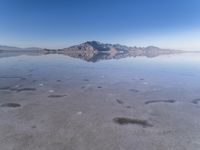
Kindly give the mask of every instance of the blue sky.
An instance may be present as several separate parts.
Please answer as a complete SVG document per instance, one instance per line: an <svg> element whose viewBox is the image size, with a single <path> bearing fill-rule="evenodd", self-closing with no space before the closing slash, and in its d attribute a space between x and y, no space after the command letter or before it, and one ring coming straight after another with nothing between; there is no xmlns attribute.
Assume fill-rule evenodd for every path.
<svg viewBox="0 0 200 150"><path fill-rule="evenodd" d="M23 47L27 47L34 46L52 48L60 48L90 40L97 40L102 42L123 44L131 46L144 46L153 45L168 48L194 50L200 50L200 22L200 0L0 0L0 45L11 45Z"/></svg>

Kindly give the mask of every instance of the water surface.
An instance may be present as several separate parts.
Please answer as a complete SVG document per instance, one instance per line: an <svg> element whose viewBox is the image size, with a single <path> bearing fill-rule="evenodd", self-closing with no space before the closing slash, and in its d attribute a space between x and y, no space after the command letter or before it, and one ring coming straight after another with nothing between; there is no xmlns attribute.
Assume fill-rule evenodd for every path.
<svg viewBox="0 0 200 150"><path fill-rule="evenodd" d="M200 144L200 121L199 117L200 113L200 54L192 54L165 55L151 58L143 57L131 57L120 59L101 60L95 63L69 57L64 55L54 54L47 55L22 55L10 57L0 57L0 64L0 144L2 149L31 150L41 149L47 150L80 149L84 150L93 149L109 149L118 150L146 149L150 150L161 149L172 149L177 150L182 149L199 150Z"/></svg>

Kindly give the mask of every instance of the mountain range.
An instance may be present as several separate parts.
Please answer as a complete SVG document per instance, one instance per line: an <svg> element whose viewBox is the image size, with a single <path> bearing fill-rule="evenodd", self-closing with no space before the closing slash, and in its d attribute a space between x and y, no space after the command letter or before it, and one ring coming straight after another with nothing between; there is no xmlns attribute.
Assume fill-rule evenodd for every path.
<svg viewBox="0 0 200 150"><path fill-rule="evenodd" d="M35 47L23 48L16 47L10 46L6 46L0 45L0 50L3 51L33 51L42 50L42 48Z"/></svg>
<svg viewBox="0 0 200 150"><path fill-rule="evenodd" d="M103 59L118 59L128 57L135 57L139 56L154 57L161 55L173 54L178 53L186 53L187 51L165 49L162 49L154 46L142 47L129 47L124 45L116 44L107 44L96 41L87 41L87 42L77 45L65 48L59 49L45 49L33 47L29 48L22 48L6 46L0 46L0 52L16 52L14 53L23 52L36 52L42 54L61 54L76 58L78 58L91 62L96 62Z"/></svg>
<svg viewBox="0 0 200 150"><path fill-rule="evenodd" d="M96 41L89 41L84 43L66 48L55 50L44 49L46 53L55 53L67 55L75 58L79 58L87 61L94 62L104 59L118 59L128 57L135 57L139 56L154 57L160 55L173 54L178 53L182 53L187 51L176 50L162 49L154 46L142 47L129 47L124 45L116 44L107 44Z"/></svg>

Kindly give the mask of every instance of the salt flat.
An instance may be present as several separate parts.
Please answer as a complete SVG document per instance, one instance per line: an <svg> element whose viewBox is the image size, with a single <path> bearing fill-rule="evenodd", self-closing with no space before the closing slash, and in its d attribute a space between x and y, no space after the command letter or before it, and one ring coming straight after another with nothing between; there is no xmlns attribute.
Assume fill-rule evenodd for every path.
<svg viewBox="0 0 200 150"><path fill-rule="evenodd" d="M68 57L67 56L54 54L55 55L47 55L29 56L25 55L10 57L2 57L0 60L0 149L5 150L103 150L103 149L116 150L199 150L200 144L200 103L198 100L200 96L199 92L200 88L199 80L200 72L198 55L187 54L160 56L153 58L148 58L144 57L104 60L94 63Z"/></svg>

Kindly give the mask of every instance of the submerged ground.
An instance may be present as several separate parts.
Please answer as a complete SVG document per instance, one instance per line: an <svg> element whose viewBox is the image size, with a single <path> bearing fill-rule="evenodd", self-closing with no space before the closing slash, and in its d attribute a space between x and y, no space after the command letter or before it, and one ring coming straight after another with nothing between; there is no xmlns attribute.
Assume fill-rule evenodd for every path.
<svg viewBox="0 0 200 150"><path fill-rule="evenodd" d="M185 54L161 56L153 58L140 57L115 60L106 60L95 63L87 62L62 55L55 55L28 56L26 55L11 57L4 57L0 58L0 149L5 150L199 150L200 146L200 78L200 54Z"/></svg>

